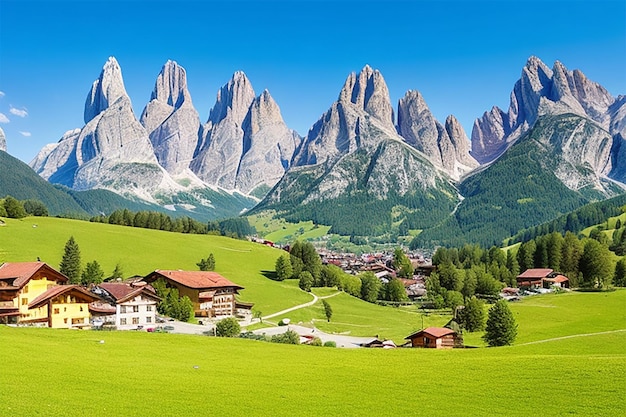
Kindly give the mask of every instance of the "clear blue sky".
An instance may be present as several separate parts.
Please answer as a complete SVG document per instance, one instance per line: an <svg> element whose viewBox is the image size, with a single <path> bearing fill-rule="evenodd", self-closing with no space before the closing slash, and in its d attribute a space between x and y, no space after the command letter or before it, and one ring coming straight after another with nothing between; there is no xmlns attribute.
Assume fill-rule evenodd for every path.
<svg viewBox="0 0 626 417"><path fill-rule="evenodd" d="M138 118L149 98L157 75L167 59L174 59L187 70L190 93L204 123L220 86L226 83L236 69L245 71L259 95L266 87L278 103L287 124L304 136L310 127L336 99L347 75L367 64L380 70L388 83L394 107L408 89L420 90L437 119L443 121L448 114L455 114L470 136L473 120L494 105L507 109L511 90L529 56L536 55L550 67L557 58L570 70L577 68L609 90L612 95L626 94L626 1L503 0L481 1L228 1L54 1L0 0L0 125L6 133L9 153L28 163L44 144L58 141L65 131L83 126L83 105L91 86L108 57L114 55L121 65L126 87Z"/></svg>

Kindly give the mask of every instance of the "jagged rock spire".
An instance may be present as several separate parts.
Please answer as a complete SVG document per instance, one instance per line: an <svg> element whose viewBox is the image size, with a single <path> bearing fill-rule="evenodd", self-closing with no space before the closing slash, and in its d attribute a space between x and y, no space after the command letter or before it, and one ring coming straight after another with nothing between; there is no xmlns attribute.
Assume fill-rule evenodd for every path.
<svg viewBox="0 0 626 417"><path fill-rule="evenodd" d="M124 85L120 66L115 58L110 56L105 64L98 79L94 81L90 92L86 100L84 114L84 121L87 123L100 113L105 110L113 103L122 97L128 97Z"/></svg>
<svg viewBox="0 0 626 417"><path fill-rule="evenodd" d="M168 60L163 67L156 80L154 89L151 96L151 100L144 109L140 121L148 133L158 161L169 173L176 175L180 174L188 169L199 140L200 121L199 116L193 105L188 89L185 69L174 61Z"/></svg>

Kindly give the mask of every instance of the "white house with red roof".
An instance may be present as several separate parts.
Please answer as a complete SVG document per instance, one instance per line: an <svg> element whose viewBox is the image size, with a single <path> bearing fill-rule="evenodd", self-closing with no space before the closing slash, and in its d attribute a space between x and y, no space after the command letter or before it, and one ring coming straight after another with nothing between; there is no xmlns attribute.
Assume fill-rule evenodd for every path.
<svg viewBox="0 0 626 417"><path fill-rule="evenodd" d="M102 283L91 290L97 294L106 301L104 302L98 302L90 304L90 309L94 317L100 317L103 322L112 322L118 330L134 330L143 328L147 326L154 326L156 322L156 316L157 306L161 299L156 294L153 288L142 281L131 282L133 283L116 282Z"/></svg>
<svg viewBox="0 0 626 417"><path fill-rule="evenodd" d="M215 272L209 271L156 270L144 278L145 282L152 283L160 279L164 280L167 287L177 289L181 297L188 296L193 303L195 316L204 317L224 317L237 315L239 309L251 309L252 304L238 302L235 297L243 288Z"/></svg>

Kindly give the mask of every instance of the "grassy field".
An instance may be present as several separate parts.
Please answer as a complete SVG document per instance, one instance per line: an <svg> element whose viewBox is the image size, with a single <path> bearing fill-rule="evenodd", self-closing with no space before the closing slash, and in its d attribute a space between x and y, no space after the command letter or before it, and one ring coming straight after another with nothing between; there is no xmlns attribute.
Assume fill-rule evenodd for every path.
<svg viewBox="0 0 626 417"><path fill-rule="evenodd" d="M304 221L297 223L290 223L282 219L273 219L274 211L269 211L261 214L249 216L248 218L251 225L255 227L258 232L263 235L265 239L278 243L285 244L289 244L297 239L302 240L318 238L327 234L331 226L317 226L311 221Z"/></svg>
<svg viewBox="0 0 626 417"><path fill-rule="evenodd" d="M311 296L303 292L291 282L279 282L268 279L264 274L274 270L275 260L281 254L280 250L249 242L217 236L203 235L192 235L64 219L44 218L6 219L6 225L0 227L0 262L34 261L38 257L58 269L65 243L72 234L80 247L83 264L97 259L107 275L112 273L116 263L120 263L126 276L145 275L156 269L174 269L197 270L196 262L213 252L216 260L216 271L246 289L241 292L241 300L255 302L255 309L267 314L310 301Z"/></svg>
<svg viewBox="0 0 626 417"><path fill-rule="evenodd" d="M10 359L11 366L3 366L0 396L0 416L270 416L360 416L376 413L387 415L480 416L556 416L560 415L613 416L622 414L626 406L624 378L626 371L626 332L515 347L437 351L412 349L363 349L353 350L280 345L240 339L230 340L196 336L126 332L107 332L12 328L0 326L0 356Z"/></svg>

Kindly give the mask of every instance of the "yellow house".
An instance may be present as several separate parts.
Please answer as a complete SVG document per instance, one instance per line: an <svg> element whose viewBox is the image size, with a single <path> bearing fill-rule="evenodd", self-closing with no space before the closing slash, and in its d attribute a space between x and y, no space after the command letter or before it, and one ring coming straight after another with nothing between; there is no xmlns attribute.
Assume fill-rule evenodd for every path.
<svg viewBox="0 0 626 417"><path fill-rule="evenodd" d="M87 318L86 323L88 323L89 311L86 305L82 305L84 300L94 301L98 298L85 290L72 286L60 285L67 283L68 277L43 262L21 262L19 263L5 263L0 266L0 323L38 324L53 327L72 327L72 319L75 319L75 326L80 325L85 313ZM63 291L49 292L57 287L63 287ZM66 295L65 299L61 299L61 295ZM56 315L55 308L59 308ZM56 306L51 304L64 304Z"/></svg>
<svg viewBox="0 0 626 417"><path fill-rule="evenodd" d="M48 327L55 328L78 328L90 326L90 320L89 303L100 299L85 289L77 285L59 285L49 289L45 292L36 298L29 304L29 308L34 309L46 309Z"/></svg>

